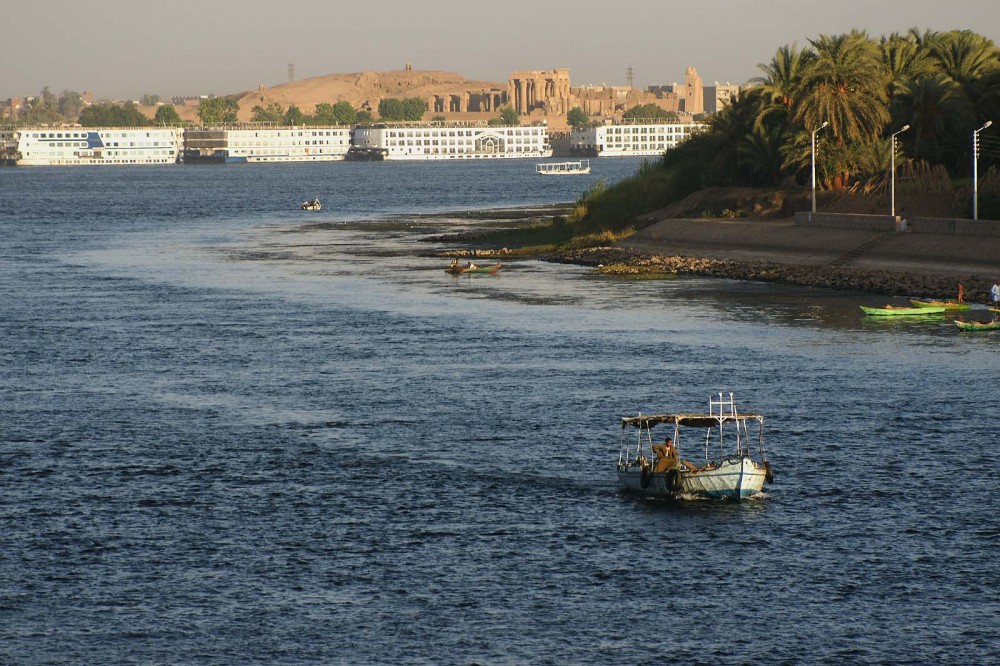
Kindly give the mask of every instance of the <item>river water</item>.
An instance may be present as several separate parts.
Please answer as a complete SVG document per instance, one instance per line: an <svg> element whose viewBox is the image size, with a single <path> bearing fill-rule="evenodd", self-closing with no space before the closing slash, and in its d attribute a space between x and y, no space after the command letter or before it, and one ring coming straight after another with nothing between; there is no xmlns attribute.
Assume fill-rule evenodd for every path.
<svg viewBox="0 0 1000 666"><path fill-rule="evenodd" d="M1000 661L1000 504L995 491L1000 335L959 333L947 317L901 322L865 321L857 306L884 304L886 297L691 277L641 282L599 276L586 268L515 260L496 276L449 276L428 236L485 223L439 213L569 202L602 177L610 183L636 170L635 160L595 160L591 177L539 178L527 160L495 162L0 170L0 662L12 664L464 664L995 663ZM764 496L742 503L653 501L620 493L614 476L623 414L705 410L710 393L733 391L741 408L764 413L775 480ZM325 210L306 214L297 203L316 195Z"/></svg>

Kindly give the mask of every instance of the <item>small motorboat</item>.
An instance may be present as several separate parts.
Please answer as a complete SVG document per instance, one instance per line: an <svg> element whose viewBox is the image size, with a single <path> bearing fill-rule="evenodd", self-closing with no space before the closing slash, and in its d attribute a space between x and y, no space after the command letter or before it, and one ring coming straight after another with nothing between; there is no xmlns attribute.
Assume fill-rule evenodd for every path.
<svg viewBox="0 0 1000 666"><path fill-rule="evenodd" d="M641 415L621 418L622 432L617 470L618 479L624 489L653 497L680 499L708 498L740 500L762 493L763 483L773 483L773 475L764 446L763 433L763 415L737 412L733 394L718 393L718 399L710 398L709 413L684 413ZM681 431L695 433L690 439L692 447L704 448L704 458L695 463L680 458ZM654 444L652 429L661 425L674 426L666 431L673 436L661 444ZM636 437L625 437L634 430Z"/></svg>
<svg viewBox="0 0 1000 666"><path fill-rule="evenodd" d="M943 306L930 306L912 307L887 305L881 308L860 306L864 313L869 316L878 316L882 317L893 316L905 316L924 315L944 313L947 309Z"/></svg>
<svg viewBox="0 0 1000 666"><path fill-rule="evenodd" d="M302 202L301 207L302 210L317 211L321 210L322 205L318 197L311 200Z"/></svg>
<svg viewBox="0 0 1000 666"><path fill-rule="evenodd" d="M952 311L964 311L970 309L970 304L966 303L961 303L957 301L927 300L911 299L910 302L914 307L922 308L943 307L947 310Z"/></svg>
<svg viewBox="0 0 1000 666"><path fill-rule="evenodd" d="M495 264L486 266L479 266L471 261L464 266L458 264L456 259L449 267L445 269L445 272L456 275L467 274L495 274L503 267L499 261Z"/></svg>

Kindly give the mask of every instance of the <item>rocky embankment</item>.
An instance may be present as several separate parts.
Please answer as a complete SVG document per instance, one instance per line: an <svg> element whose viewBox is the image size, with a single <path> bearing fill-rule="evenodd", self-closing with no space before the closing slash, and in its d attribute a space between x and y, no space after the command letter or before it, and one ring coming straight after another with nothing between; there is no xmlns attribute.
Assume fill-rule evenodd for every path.
<svg viewBox="0 0 1000 666"><path fill-rule="evenodd" d="M602 267L614 267L610 272L622 274L667 273L699 275L731 279L763 281L830 289L871 292L896 296L919 296L933 298L955 298L958 280L964 284L966 301L975 302L986 302L992 281L972 275L958 279L950 275L871 270L833 266L801 266L763 261L703 258L643 253L637 250L614 247L597 247L562 252L546 256L547 261Z"/></svg>

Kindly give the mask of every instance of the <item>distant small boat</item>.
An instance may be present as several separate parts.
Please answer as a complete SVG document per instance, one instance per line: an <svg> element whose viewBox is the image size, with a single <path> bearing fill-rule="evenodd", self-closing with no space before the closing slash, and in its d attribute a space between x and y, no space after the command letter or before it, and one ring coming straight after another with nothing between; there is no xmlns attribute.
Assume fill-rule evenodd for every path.
<svg viewBox="0 0 1000 666"><path fill-rule="evenodd" d="M590 173L590 160L580 160L578 161L572 161L552 163L542 163L536 165L536 173L543 175L578 175Z"/></svg>
<svg viewBox="0 0 1000 666"><path fill-rule="evenodd" d="M306 210L315 211L321 210L322 205L318 197L317 197L312 200L302 202L301 207L302 210Z"/></svg>
<svg viewBox="0 0 1000 666"><path fill-rule="evenodd" d="M445 272L456 275L467 274L495 274L502 268L502 264L498 261L495 265L479 266L471 262L464 266L459 265L454 261L453 264L444 270Z"/></svg>
<svg viewBox="0 0 1000 666"><path fill-rule="evenodd" d="M906 316L936 314L946 312L945 306L933 306L911 307L886 305L885 307L879 308L860 306L864 313L869 316Z"/></svg>
<svg viewBox="0 0 1000 666"><path fill-rule="evenodd" d="M956 320L955 323L958 328L963 331L983 331L1000 330L1000 320L996 320L987 322L967 321Z"/></svg>
<svg viewBox="0 0 1000 666"><path fill-rule="evenodd" d="M913 306L924 309L934 307L943 307L947 310L959 311L970 310L970 304L966 303L960 303L956 301L926 300L912 299L909 301Z"/></svg>

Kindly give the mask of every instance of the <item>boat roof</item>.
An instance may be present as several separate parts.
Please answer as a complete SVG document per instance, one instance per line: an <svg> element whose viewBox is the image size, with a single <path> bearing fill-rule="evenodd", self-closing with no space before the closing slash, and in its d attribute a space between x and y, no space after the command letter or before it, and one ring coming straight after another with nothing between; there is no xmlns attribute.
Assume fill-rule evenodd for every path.
<svg viewBox="0 0 1000 666"><path fill-rule="evenodd" d="M656 425L668 423L688 427L713 427L721 424L753 420L763 423L763 415L752 413L726 414L718 415L699 413L680 413L678 414L665 414L643 415L632 417L622 417L622 428L629 426L637 428L650 428Z"/></svg>

